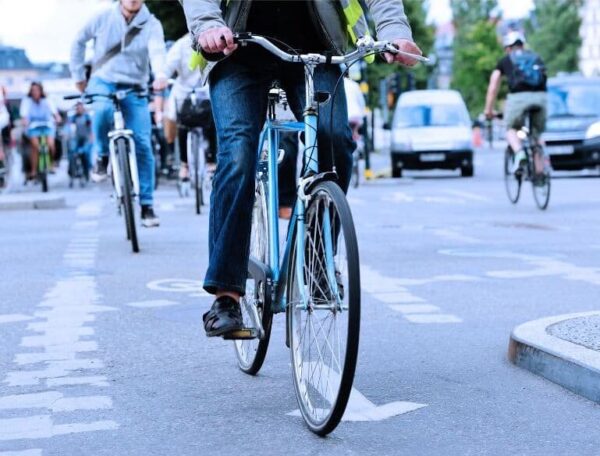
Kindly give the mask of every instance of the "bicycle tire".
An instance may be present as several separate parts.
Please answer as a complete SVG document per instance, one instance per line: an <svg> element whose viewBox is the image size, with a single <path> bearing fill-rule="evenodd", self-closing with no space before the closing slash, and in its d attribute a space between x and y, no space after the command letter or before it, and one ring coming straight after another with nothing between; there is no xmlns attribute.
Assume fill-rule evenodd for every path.
<svg viewBox="0 0 600 456"><path fill-rule="evenodd" d="M511 172L512 156L513 154L510 148L506 148L504 158L504 176L506 192L509 200L512 204L516 204L518 201L520 196L522 184L522 175L515 175L515 173Z"/></svg>
<svg viewBox="0 0 600 456"><path fill-rule="evenodd" d="M238 362L238 367L244 372L250 375L256 375L264 363L270 339L273 315L271 304L265 293L265 284L262 284L262 289L256 290L254 280L250 277L246 290L246 294L242 299L242 313L246 328L252 321L246 306L257 305L257 311L263 327L264 335L263 339L237 340L233 342ZM250 255L266 264L268 257L268 224L266 190L263 181L257 181L255 193L255 201L252 216L252 225L250 249ZM254 299L253 303L247 299Z"/></svg>
<svg viewBox="0 0 600 456"><path fill-rule="evenodd" d="M194 133L190 132L191 137L189 145L188 155L191 149L194 163L193 164L193 174L195 201L195 206L196 214L199 215L201 214L201 206L202 204L201 197L202 199L199 178L199 145L198 136Z"/></svg>
<svg viewBox="0 0 600 456"><path fill-rule="evenodd" d="M356 189L357 188L359 187L360 179L359 160L358 156L358 152L355 151L353 154L353 159L352 172L351 179L352 187Z"/></svg>
<svg viewBox="0 0 600 456"><path fill-rule="evenodd" d="M305 254L305 262L303 266L303 283L299 284L296 271L297 235L290 260L287 295L288 299L288 324L292 370L295 391L301 414L310 430L322 437L333 431L341 421L351 393L357 361L360 331L360 269L357 239L350 209L344 194L338 185L332 182L323 182L316 186L310 195L310 202L306 210ZM323 268L322 255L319 251L327 250L326 243L317 233L323 233L326 225L319 227L328 216L330 221L332 237L335 246L331 248L338 262L335 266L336 286L332 285ZM317 337L325 332L323 322L338 333L333 344L321 345ZM299 285L310 293L308 310L299 298ZM303 360L311 355L311 347L316 347L320 361ZM321 331L311 331L316 341L303 342L303 337L310 337L311 330L317 322ZM331 378L332 383L324 383L323 375ZM321 322L317 321L317 314L325 315ZM321 309L316 308L320 301L331 301L321 305ZM345 329L348 334L340 335L339 329ZM340 306L333 304L339 300L343 302ZM341 320L347 316L347 324ZM327 360L331 361L332 366L327 365ZM342 342L345 350L342 356ZM303 316L307 323L302 324ZM337 287L338 295L333 292ZM319 383L314 384L315 377Z"/></svg>
<svg viewBox="0 0 600 456"><path fill-rule="evenodd" d="M532 179L532 186L534 198L537 206L540 210L546 210L549 204L551 191L551 180L550 173L544 170L544 178L543 176L544 184L538 186L534 179Z"/></svg>
<svg viewBox="0 0 600 456"><path fill-rule="evenodd" d="M49 191L48 180L49 156L48 147L45 141L40 141L40 149L38 155L38 177L41 184L41 188L43 193L47 193Z"/></svg>
<svg viewBox="0 0 600 456"><path fill-rule="evenodd" d="M139 246L135 222L135 216L133 202L132 182L128 148L125 140L117 140L117 152L119 157L121 170L122 202L124 209L124 216L129 239L134 253L139 253Z"/></svg>

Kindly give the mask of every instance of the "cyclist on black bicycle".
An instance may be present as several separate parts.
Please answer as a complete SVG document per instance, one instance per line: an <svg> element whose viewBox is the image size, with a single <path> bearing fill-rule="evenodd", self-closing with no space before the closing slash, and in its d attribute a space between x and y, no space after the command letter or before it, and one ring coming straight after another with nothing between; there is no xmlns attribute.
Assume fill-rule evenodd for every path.
<svg viewBox="0 0 600 456"><path fill-rule="evenodd" d="M200 72L189 69L189 63L193 53L191 34L186 34L171 47L167 55L167 63L166 72L168 76L176 74L170 95L164 107L164 125L165 135L168 143L172 148L176 139L177 139L181 156L180 180L189 180L187 141L187 129L177 123L185 101L194 91L198 102L209 99L208 86L202 84ZM216 140L214 128L208 127L204 131L205 137L209 139L209 147L206 153L206 161L214 164L216 157Z"/></svg>
<svg viewBox="0 0 600 456"><path fill-rule="evenodd" d="M366 20L358 0L296 1L256 1L184 0L183 4L189 28L204 57L213 61L204 67L204 76L209 78L214 115L218 139L217 169L214 179L210 219L209 264L203 287L217 297L211 309L204 317L204 329L212 336L223 336L243 328L243 322L239 304L240 297L245 293L254 192L255 174L259 135L265 119L268 91L274 79L280 80L296 119L302 119L305 84L303 65L282 62L261 48L250 45L237 50L232 32L251 32L276 39L291 46L296 51L342 53L359 38L368 33ZM335 161L341 187L347 191L350 177L354 144L348 122L348 116L344 91L340 90L334 101L320 107L319 143L325 152L333 141ZM412 39L410 27L401 0L366 0L377 26L378 39L393 41L403 52L422 54ZM316 90L332 93L341 73L340 67L323 64L317 68L315 75ZM414 59L387 54L387 61L412 65L417 63ZM332 169L330 154L322 153L320 170ZM329 119L333 108L333 124Z"/></svg>
<svg viewBox="0 0 600 456"><path fill-rule="evenodd" d="M520 32L512 31L507 34L503 42L507 54L498 63L490 79L486 99L485 114L488 119L492 119L494 115L494 106L501 83L502 76L508 77L509 93L506 103L504 117L508 129L507 140L513 152L513 167L512 172L517 172L526 160L526 155L520 138L517 133L525 125L526 115L530 113L532 122L532 137L536 143L545 129L546 118L547 90L546 82L547 78L544 63L538 55L525 48L525 38ZM534 158L536 174L541 175L544 170L544 159L539 146Z"/></svg>
<svg viewBox="0 0 600 456"><path fill-rule="evenodd" d="M153 209L153 197L155 174L155 167L151 144L151 119L149 114L148 99L140 94L146 91L151 67L155 75L153 89L158 92L166 89L167 83L165 71L166 51L162 25L149 11L142 0L119 0L114 7L94 17L78 34L72 48L70 68L78 90L97 95L109 95L121 90L138 89L137 93L132 91L121 103L126 125L134 134L140 184L140 198L142 225L148 227L159 226L159 220ZM97 98L94 102L93 126L96 152L98 160L95 172L92 176L97 181L106 179L109 149L107 136L112 124L113 103L107 98ZM85 59L86 43L94 39L94 58L89 83L86 82Z"/></svg>

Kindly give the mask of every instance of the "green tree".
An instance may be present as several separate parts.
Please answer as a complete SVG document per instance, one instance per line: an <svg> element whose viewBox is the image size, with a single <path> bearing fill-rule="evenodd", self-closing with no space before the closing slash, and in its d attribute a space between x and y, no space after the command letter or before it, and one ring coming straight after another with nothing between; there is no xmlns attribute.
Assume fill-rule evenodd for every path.
<svg viewBox="0 0 600 456"><path fill-rule="evenodd" d="M582 0L535 0L535 10L531 17L526 23L527 38L529 46L540 55L545 62L550 77L561 71L568 72L578 71L579 61L578 55L582 40L579 33L581 25L581 19L579 11L582 4Z"/></svg>
<svg viewBox="0 0 600 456"><path fill-rule="evenodd" d="M178 0L146 0L146 4L151 12L161 21L165 32L165 38L168 40L176 40L185 35L188 31L182 7Z"/></svg>
<svg viewBox="0 0 600 456"><path fill-rule="evenodd" d="M484 108L486 93L490 75L503 54L503 50L498 40L496 20L492 19L492 15L497 8L497 0L452 0L451 4L457 33L454 44L453 80L451 86L462 94L473 117L479 114Z"/></svg>
<svg viewBox="0 0 600 456"><path fill-rule="evenodd" d="M376 62L367 67L367 81L370 87L368 103L371 108L375 107L379 105L379 82L383 79L395 73L401 73L405 82L407 73L412 73L417 88L425 88L433 68L420 64L413 69L408 69L385 63L381 59L377 59ZM434 28L426 23L426 12L422 0L404 0L405 11L409 19L411 26L414 40L422 50L425 55L429 55L433 47L434 41Z"/></svg>

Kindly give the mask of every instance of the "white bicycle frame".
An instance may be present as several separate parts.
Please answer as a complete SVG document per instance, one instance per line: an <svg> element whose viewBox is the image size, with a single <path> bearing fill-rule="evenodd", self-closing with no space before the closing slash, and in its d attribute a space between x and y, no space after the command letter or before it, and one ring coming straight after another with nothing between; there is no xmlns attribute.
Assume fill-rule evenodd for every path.
<svg viewBox="0 0 600 456"><path fill-rule="evenodd" d="M122 138L126 140L128 144L128 157L131 174L131 178L133 185L133 196L136 197L140 194L140 188L135 145L133 137L133 130L126 129L122 112L116 109L113 116L114 120L114 129L108 133L110 160L114 185L114 191L118 201L123 197L121 189L122 179L122 171L120 168L119 158L117 153L116 144L117 140Z"/></svg>

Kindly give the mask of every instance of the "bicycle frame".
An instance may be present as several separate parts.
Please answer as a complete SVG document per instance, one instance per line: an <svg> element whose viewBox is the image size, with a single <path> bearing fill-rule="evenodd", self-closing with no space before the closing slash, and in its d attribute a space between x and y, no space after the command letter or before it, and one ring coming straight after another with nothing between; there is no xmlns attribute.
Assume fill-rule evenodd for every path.
<svg viewBox="0 0 600 456"><path fill-rule="evenodd" d="M132 130L126 129L122 112L118 103L113 116L114 120L114 128L108 133L109 141L109 147L110 161L113 172L114 190L118 200L122 198L121 183L122 170L120 170L116 147L117 140L123 138L128 144L128 150L134 196L139 195L140 191L139 177L138 174L135 144Z"/></svg>

